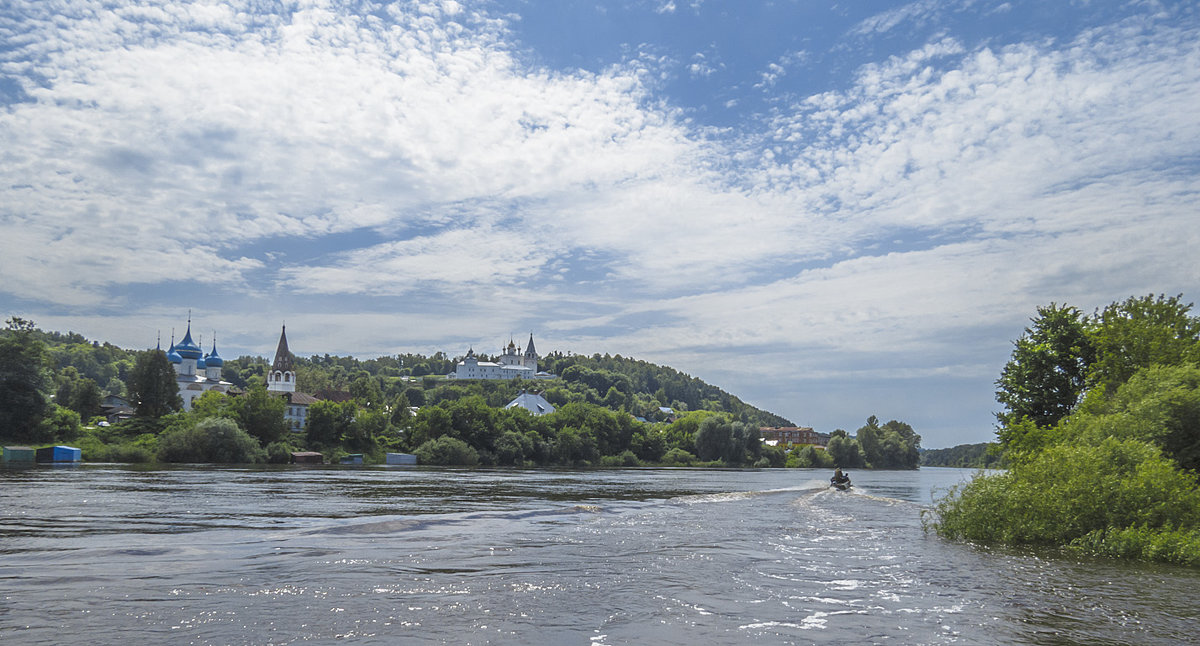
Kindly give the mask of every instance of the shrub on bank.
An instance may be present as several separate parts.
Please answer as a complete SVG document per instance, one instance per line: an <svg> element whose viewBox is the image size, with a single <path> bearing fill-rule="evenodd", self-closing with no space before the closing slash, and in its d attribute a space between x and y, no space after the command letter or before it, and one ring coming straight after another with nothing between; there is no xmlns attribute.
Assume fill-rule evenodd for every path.
<svg viewBox="0 0 1200 646"><path fill-rule="evenodd" d="M473 466L479 463L479 454L475 449L462 440L448 436L443 436L424 443L416 449L415 453L419 464L426 465L451 466Z"/></svg>
<svg viewBox="0 0 1200 646"><path fill-rule="evenodd" d="M686 450L679 448L671 448L663 457L662 462L664 465L677 466L688 466L693 465L696 461L696 456Z"/></svg>
<svg viewBox="0 0 1200 646"><path fill-rule="evenodd" d="M255 438L239 428L234 421L226 418L207 418L191 426L169 430L159 438L158 459L165 462L200 463L261 463L266 461L267 453Z"/></svg>
<svg viewBox="0 0 1200 646"><path fill-rule="evenodd" d="M982 476L956 488L936 503L930 523L938 534L947 538L1013 544L1068 545L1082 552L1110 555L1118 554L1177 563L1200 563L1200 493L1195 475L1180 470L1153 444L1140 440L1108 438L1096 445L1056 445L998 475Z"/></svg>
<svg viewBox="0 0 1200 646"><path fill-rule="evenodd" d="M626 450L618 455L605 456L600 459L600 467L633 467L640 466L641 462L631 450Z"/></svg>

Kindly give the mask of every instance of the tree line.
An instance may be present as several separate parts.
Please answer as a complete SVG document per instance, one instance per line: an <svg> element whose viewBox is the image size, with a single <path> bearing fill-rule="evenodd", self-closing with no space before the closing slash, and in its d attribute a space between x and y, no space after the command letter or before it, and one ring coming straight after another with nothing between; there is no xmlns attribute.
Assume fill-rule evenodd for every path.
<svg viewBox="0 0 1200 646"><path fill-rule="evenodd" d="M415 452L423 464L505 465L509 466L586 465L629 466L643 464L752 466L915 468L919 438L909 425L894 420L882 425L872 416L854 437L836 430L828 451L810 447L793 450L762 445L759 426L790 426L790 421L749 405L722 390L673 369L625 357L552 353L542 365L561 374L554 380L456 380L443 377L455 363L440 353L432 357L410 354L364 360L326 355L295 359L299 390L328 396L308 407L306 428L300 434L287 428L284 399L266 392L267 359L245 356L223 362L223 377L239 391L232 398L210 392L195 400L191 411L183 412L173 368L161 350L134 352L86 340L80 335L41 332L30 322L14 318L0 340L0 396L0 417L7 439L35 443L70 441L83 447L85 459L107 461L286 461L293 450L317 450L334 460L347 453L363 453L369 461L382 462L386 451ZM100 399L109 394L128 398L136 410L136 418L111 426L97 425ZM503 408L524 390L538 391L558 409L552 414L537 418L521 408Z"/></svg>
<svg viewBox="0 0 1200 646"><path fill-rule="evenodd" d="M1149 295L1115 302L1087 316L1074 306L1054 304L1038 308L997 380L997 399L1004 408L998 415L997 445L1010 466L1005 473L977 478L941 500L930 518L930 527L945 537L974 541L1057 546L1093 554L1200 565L1200 352L1200 318L1191 314L1192 305L1175 296Z"/></svg>

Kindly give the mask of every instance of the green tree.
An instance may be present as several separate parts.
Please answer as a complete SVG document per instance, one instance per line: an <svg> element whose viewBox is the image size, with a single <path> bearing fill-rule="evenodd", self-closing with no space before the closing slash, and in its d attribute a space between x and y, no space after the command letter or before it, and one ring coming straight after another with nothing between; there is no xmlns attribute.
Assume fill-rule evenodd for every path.
<svg viewBox="0 0 1200 646"><path fill-rule="evenodd" d="M309 407L306 425L306 439L309 445L326 447L330 447L338 445L344 432L350 428L356 412L356 406L351 402L338 403L329 401L317 401Z"/></svg>
<svg viewBox="0 0 1200 646"><path fill-rule="evenodd" d="M357 452L369 452L377 448L379 438L385 437L389 428L389 421L387 413L382 410L371 410L359 409L348 429L343 435L342 440L344 447Z"/></svg>
<svg viewBox="0 0 1200 646"><path fill-rule="evenodd" d="M68 407L78 414L81 419L89 419L101 413L102 394L100 389L94 380L85 377L78 381L74 386Z"/></svg>
<svg viewBox="0 0 1200 646"><path fill-rule="evenodd" d="M1200 362L1200 319L1189 315L1192 304L1182 302L1182 296L1169 297L1149 295L1142 297L1132 297L1120 303L1113 303L1095 315L1089 336L1096 352L1096 360L1089 377L1089 382L1112 393L1138 370L1153 365L1175 365L1185 362Z"/></svg>
<svg viewBox="0 0 1200 646"><path fill-rule="evenodd" d="M713 416L705 419L701 422L695 435L694 448L695 455L702 461L709 461L720 460L732 452L733 442L731 425L727 420L717 416Z"/></svg>
<svg viewBox="0 0 1200 646"><path fill-rule="evenodd" d="M1096 353L1081 313L1075 307L1053 304L1037 308L1038 316L1032 319L1032 324L1014 344L1014 351L996 383L996 400L1006 408L996 415L1002 427L1010 426L1027 417L1040 427L1052 426L1073 410L1085 388L1089 368L1095 360Z"/></svg>
<svg viewBox="0 0 1200 646"><path fill-rule="evenodd" d="M1112 395L1097 390L1087 397L1077 413L1063 423L1060 435L1066 442L1096 444L1109 437L1150 441L1184 469L1200 470L1200 368L1195 363L1178 366L1154 365L1138 371Z"/></svg>
<svg viewBox="0 0 1200 646"><path fill-rule="evenodd" d="M855 468L863 466L864 462L860 446L857 440L844 434L840 435L833 434L828 442L826 449L826 453L832 460L834 466L841 468Z"/></svg>
<svg viewBox="0 0 1200 646"><path fill-rule="evenodd" d="M81 428L80 416L75 410L56 405L51 405L49 412L39 423L38 440L44 442L73 440L80 434Z"/></svg>
<svg viewBox="0 0 1200 646"><path fill-rule="evenodd" d="M38 426L46 413L47 401L41 390L47 386L47 355L45 345L38 337L33 322L12 316L7 322L7 327L0 339L0 430L12 439L20 441L32 440L38 433Z"/></svg>
<svg viewBox="0 0 1200 646"><path fill-rule="evenodd" d="M908 469L917 469L920 461L920 437L909 424L895 420L891 420L879 428L883 434L883 444L882 451L885 468Z"/></svg>
<svg viewBox="0 0 1200 646"><path fill-rule="evenodd" d="M507 431L500 436L496 443L496 458L498 464L509 466L521 466L525 463L526 459L534 454L534 444L532 438L514 431Z"/></svg>
<svg viewBox="0 0 1200 646"><path fill-rule="evenodd" d="M863 458L868 466L877 467L882 466L882 438L883 432L879 425L878 418L872 414L867 420L866 424L858 429L856 434L862 453Z"/></svg>
<svg viewBox="0 0 1200 646"><path fill-rule="evenodd" d="M134 367L129 376L127 387L138 416L156 418L181 410L183 406L176 380L177 374L162 350L149 350L138 354Z"/></svg>
<svg viewBox="0 0 1200 646"><path fill-rule="evenodd" d="M243 429L258 440L264 446L286 438L289 430L287 421L285 417L286 403L282 398L270 394L264 386L256 386L239 396L230 398L229 408Z"/></svg>

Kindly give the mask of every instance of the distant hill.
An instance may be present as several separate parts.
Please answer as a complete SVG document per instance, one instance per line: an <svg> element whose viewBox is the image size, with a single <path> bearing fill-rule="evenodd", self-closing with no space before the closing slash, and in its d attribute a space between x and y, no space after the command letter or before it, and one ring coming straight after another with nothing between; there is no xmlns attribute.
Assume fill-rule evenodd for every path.
<svg viewBox="0 0 1200 646"><path fill-rule="evenodd" d="M997 447L997 443L978 443L974 444L965 444L943 449L930 449L921 451L921 466L930 466L970 468L999 468L1003 466L1003 459L994 451L988 451L992 447Z"/></svg>
<svg viewBox="0 0 1200 646"><path fill-rule="evenodd" d="M418 354L405 354L366 359L326 355L296 358L298 385L303 392L342 391L353 393L355 397L389 403L402 397L411 406L422 406L475 394L483 395L490 406L503 406L523 389L544 391L544 396L557 407L577 400L628 412L651 421L663 421L671 414L660 409L669 408L677 412L700 410L730 413L737 420L761 426L792 426L788 419L750 405L722 389L675 369L619 355L578 355L554 351L539 361L540 369L559 375L559 379L543 381L455 381L440 378L453 370L457 360L440 353L428 357ZM52 384L75 384L82 379L91 379L104 394L125 395L124 381L134 362L135 353L110 344L89 340L74 332L63 333L38 331L51 359ZM272 358L244 356L225 360L222 378L242 388L261 382Z"/></svg>

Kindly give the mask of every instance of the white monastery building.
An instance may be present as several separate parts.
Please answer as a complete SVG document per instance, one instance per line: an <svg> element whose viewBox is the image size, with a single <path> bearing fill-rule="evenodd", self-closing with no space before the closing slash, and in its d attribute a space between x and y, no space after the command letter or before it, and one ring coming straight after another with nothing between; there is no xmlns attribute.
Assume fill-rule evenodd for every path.
<svg viewBox="0 0 1200 646"><path fill-rule="evenodd" d="M537 370L538 355L535 349L532 333L527 345L523 352L512 340L503 351L498 362L480 361L471 348L464 359L457 364L455 372L446 376L458 379L552 379L554 375Z"/></svg>

